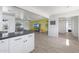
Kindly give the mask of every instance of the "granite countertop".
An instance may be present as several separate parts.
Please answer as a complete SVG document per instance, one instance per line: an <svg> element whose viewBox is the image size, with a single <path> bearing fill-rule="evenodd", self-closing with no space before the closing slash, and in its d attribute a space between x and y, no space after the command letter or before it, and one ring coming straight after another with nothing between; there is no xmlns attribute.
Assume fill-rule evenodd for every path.
<svg viewBox="0 0 79 59"><path fill-rule="evenodd" d="M9 33L7 37L0 37L0 41L1 40L14 37L25 35L32 33L33 33L33 32L29 30L24 30L26 31L22 31L22 33L18 32L16 35L16 32L10 33Z"/></svg>

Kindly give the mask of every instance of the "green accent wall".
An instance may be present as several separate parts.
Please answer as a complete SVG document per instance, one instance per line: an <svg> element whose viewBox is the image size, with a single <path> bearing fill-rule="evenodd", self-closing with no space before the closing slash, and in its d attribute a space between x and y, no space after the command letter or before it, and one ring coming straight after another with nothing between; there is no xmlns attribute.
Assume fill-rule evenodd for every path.
<svg viewBox="0 0 79 59"><path fill-rule="evenodd" d="M42 18L44 19L30 21L30 28L33 32L35 29L33 25L36 23L40 24L40 32L47 32L48 30L48 19L46 18Z"/></svg>

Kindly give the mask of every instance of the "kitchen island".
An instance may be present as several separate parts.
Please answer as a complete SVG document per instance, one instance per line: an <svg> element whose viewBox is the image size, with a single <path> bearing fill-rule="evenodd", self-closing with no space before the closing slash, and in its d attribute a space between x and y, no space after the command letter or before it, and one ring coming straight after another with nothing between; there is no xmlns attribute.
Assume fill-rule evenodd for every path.
<svg viewBox="0 0 79 59"><path fill-rule="evenodd" d="M17 32L13 33L9 33L7 37L0 37L0 53L26 53L30 52L34 50L34 42L35 36L34 38L34 33L31 31L25 30L27 31Z"/></svg>

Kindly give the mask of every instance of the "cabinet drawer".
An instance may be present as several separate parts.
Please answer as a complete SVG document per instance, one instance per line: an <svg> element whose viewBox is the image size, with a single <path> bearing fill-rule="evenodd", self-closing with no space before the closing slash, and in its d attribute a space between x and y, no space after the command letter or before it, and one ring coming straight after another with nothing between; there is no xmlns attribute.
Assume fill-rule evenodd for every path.
<svg viewBox="0 0 79 59"><path fill-rule="evenodd" d="M25 40L29 40L30 38L34 38L34 33L31 33L33 34L24 35L23 39Z"/></svg>

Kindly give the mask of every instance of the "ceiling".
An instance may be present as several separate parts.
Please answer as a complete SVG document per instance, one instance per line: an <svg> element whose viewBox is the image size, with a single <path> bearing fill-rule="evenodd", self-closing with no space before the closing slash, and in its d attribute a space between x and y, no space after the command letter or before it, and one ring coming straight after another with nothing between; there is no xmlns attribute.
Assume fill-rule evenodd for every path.
<svg viewBox="0 0 79 59"><path fill-rule="evenodd" d="M1 6L3 7L0 7L0 10L1 8L4 13L15 14L17 21L18 19L31 20L37 20L45 18L46 17L40 16L40 15L33 12L31 12L25 9L26 10L12 6L7 6L9 7L5 6ZM28 7L28 9L29 9L29 8Z"/></svg>
<svg viewBox="0 0 79 59"><path fill-rule="evenodd" d="M18 6L18 7L23 9L26 10L27 10L40 15L45 17L49 18L50 15L55 15L59 14L68 13L72 11L72 12L76 10L79 10L79 6Z"/></svg>

